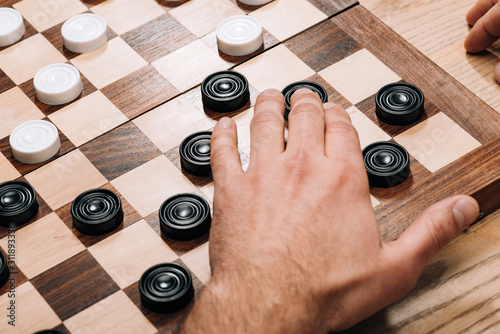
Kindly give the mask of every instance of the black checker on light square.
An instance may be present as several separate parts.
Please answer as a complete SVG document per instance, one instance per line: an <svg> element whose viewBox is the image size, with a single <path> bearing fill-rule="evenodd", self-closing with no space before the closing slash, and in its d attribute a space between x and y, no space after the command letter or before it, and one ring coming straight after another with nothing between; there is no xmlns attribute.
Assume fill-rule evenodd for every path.
<svg viewBox="0 0 500 334"><path fill-rule="evenodd" d="M110 181L143 164L161 155L161 153L155 145L131 122L128 122L115 129L79 147L82 152L103 175Z"/></svg>
<svg viewBox="0 0 500 334"><path fill-rule="evenodd" d="M285 46L295 54L310 67L317 72L318 72L343 59L362 49L362 46L333 23L329 20L315 26L285 42Z"/></svg>
<svg viewBox="0 0 500 334"><path fill-rule="evenodd" d="M63 320L67 319L110 295L120 289L89 252L86 250L80 253L48 270L32 279L31 282L44 298L59 317Z"/></svg>
<svg viewBox="0 0 500 334"><path fill-rule="evenodd" d="M121 38L126 42L140 55L147 61L151 63L181 48L197 39L192 33L168 13L149 22L122 35Z"/></svg>
<svg viewBox="0 0 500 334"><path fill-rule="evenodd" d="M151 65L148 65L101 89L102 93L118 108L130 119L134 118L159 105L181 93L176 88Z"/></svg>

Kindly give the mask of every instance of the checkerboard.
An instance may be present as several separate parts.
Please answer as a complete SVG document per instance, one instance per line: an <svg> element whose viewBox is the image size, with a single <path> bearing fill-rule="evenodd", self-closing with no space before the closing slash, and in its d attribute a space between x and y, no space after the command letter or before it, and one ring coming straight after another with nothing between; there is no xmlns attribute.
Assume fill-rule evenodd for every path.
<svg viewBox="0 0 500 334"><path fill-rule="evenodd" d="M211 129L222 115L203 108L199 86L204 77L218 70L233 69L245 75L250 83L251 102L239 110L228 114L238 124L240 153L244 166L249 162L249 127L257 94L267 88L281 89L291 82L302 80L314 81L326 88L330 100L345 107L358 131L362 147L374 141L391 140L401 144L410 152L412 173L408 180L395 188L383 189L372 188L372 200L384 241L396 238L426 205L453 194L466 193L477 197L484 215L499 207L500 165L500 116L494 111L353 1L301 0L277 0L255 8L229 0L161 1L148 0L64 0L3 0L0 5L13 7L23 15L27 29L24 37L14 45L0 49L0 182L17 179L29 182L37 192L40 208L36 218L16 230L16 327L9 326L5 316L0 322L0 333L27 333L54 328L67 333L171 333L190 307L176 314L158 314L145 309L140 303L138 280L147 267L164 262L175 262L185 265L193 275L196 298L210 279L208 255L208 234L189 242L173 241L160 233L158 213L160 205L167 197L183 192L197 193L212 203L213 185L211 178L193 176L181 171L178 149L183 138L196 131ZM117 230L102 236L83 236L72 226L70 208L72 200L83 191L99 187L114 190L121 198L126 218ZM374 95L384 84L403 80L419 86L426 96L426 114L416 125L396 127L379 122L375 115ZM8 141L10 132L23 121L41 119L52 122L59 130L61 149L53 159L37 165L25 165L14 160ZM44 105L35 98L33 77L41 67L58 62L71 63L81 72L84 86L82 94L73 102L60 106ZM241 57L228 56L217 51L215 28L222 19L237 14L251 15L263 23L265 44L253 54ZM109 41L105 47L88 54L75 54L64 48L60 29L65 20L84 11L100 14L109 26ZM0 304L3 310L10 300L8 284L0 290ZM0 247L6 251L8 229L0 227Z"/></svg>

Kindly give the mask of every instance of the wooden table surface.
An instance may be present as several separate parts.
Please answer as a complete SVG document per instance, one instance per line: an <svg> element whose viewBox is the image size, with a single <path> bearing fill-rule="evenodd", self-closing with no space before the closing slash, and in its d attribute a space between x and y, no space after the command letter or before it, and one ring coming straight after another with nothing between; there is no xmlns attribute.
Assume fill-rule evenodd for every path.
<svg viewBox="0 0 500 334"><path fill-rule="evenodd" d="M469 229L447 247L431 261L424 271L413 291L406 297L390 306L347 332L354 333L500 333L500 211L496 211ZM498 112L500 112L500 85L496 83L493 74L494 67L500 60L500 42L478 55L467 54L462 46L469 29L464 16L477 0L435 0L431 1L417 0L358 0L361 4L425 55Z"/></svg>

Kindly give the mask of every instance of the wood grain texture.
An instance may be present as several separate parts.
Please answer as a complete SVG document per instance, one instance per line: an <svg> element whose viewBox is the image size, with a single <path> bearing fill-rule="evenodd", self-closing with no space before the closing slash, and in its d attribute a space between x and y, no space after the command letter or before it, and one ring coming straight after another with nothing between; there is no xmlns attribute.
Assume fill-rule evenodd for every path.
<svg viewBox="0 0 500 334"><path fill-rule="evenodd" d="M332 19L335 24L368 49L372 53L380 59L385 61L387 65L404 80L410 82L417 82L424 93L436 106L479 141L484 143L500 135L500 118L497 112L455 80L447 73L432 62L414 47L372 15L363 6L356 6L348 11L340 14Z"/></svg>
<svg viewBox="0 0 500 334"><path fill-rule="evenodd" d="M155 69L151 65L147 65L121 79L114 82L101 90L106 97L115 105L130 119L134 118L179 94L179 91Z"/></svg>
<svg viewBox="0 0 500 334"><path fill-rule="evenodd" d="M97 262L87 250L86 250L39 275L31 280L32 283L56 313L62 321L76 314L120 289L116 284Z"/></svg>
<svg viewBox="0 0 500 334"><path fill-rule="evenodd" d="M151 141L131 122L127 122L121 126L87 143L80 148L81 151L92 163L108 180L112 180L126 173L148 161L158 157L161 153ZM135 145L129 145L132 141Z"/></svg>
<svg viewBox="0 0 500 334"><path fill-rule="evenodd" d="M464 18L467 12L478 0L437 0L431 1L361 0L360 3L419 50L497 111L500 111L500 85L496 83L493 74L494 67L500 60L500 44L496 43L486 51L479 54L472 54L466 53L463 44L470 28Z"/></svg>
<svg viewBox="0 0 500 334"><path fill-rule="evenodd" d="M357 0L333 0L335 1L327 0L308 0L327 15L332 16L353 6L359 3Z"/></svg>

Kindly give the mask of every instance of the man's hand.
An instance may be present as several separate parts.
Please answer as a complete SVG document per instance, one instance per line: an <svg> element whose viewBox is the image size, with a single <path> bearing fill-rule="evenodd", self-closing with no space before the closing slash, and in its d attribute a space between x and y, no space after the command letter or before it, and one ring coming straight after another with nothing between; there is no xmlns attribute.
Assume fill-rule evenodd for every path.
<svg viewBox="0 0 500 334"><path fill-rule="evenodd" d="M210 235L210 257L212 279L185 322L184 333L318 333L334 330L346 329L403 296L413 287L422 269L434 255L473 222L478 213L477 203L468 196L452 197L431 206L395 241L381 244L377 222L370 200L368 182L357 134L348 115L340 106L329 103L323 105L316 93L302 88L292 96L292 109L289 119L289 134L286 149L284 139L284 98L278 90L265 90L258 98L251 126L251 154L249 168L243 173L237 146L237 131L235 123L230 118L223 118L214 129L211 144L211 161L215 186L213 223Z"/></svg>
<svg viewBox="0 0 500 334"><path fill-rule="evenodd" d="M500 38L500 2L497 0L479 0L467 14L466 19L469 25L473 26L466 39L464 45L466 50L471 53L477 53L485 50ZM495 79L500 83L500 62L495 69Z"/></svg>

